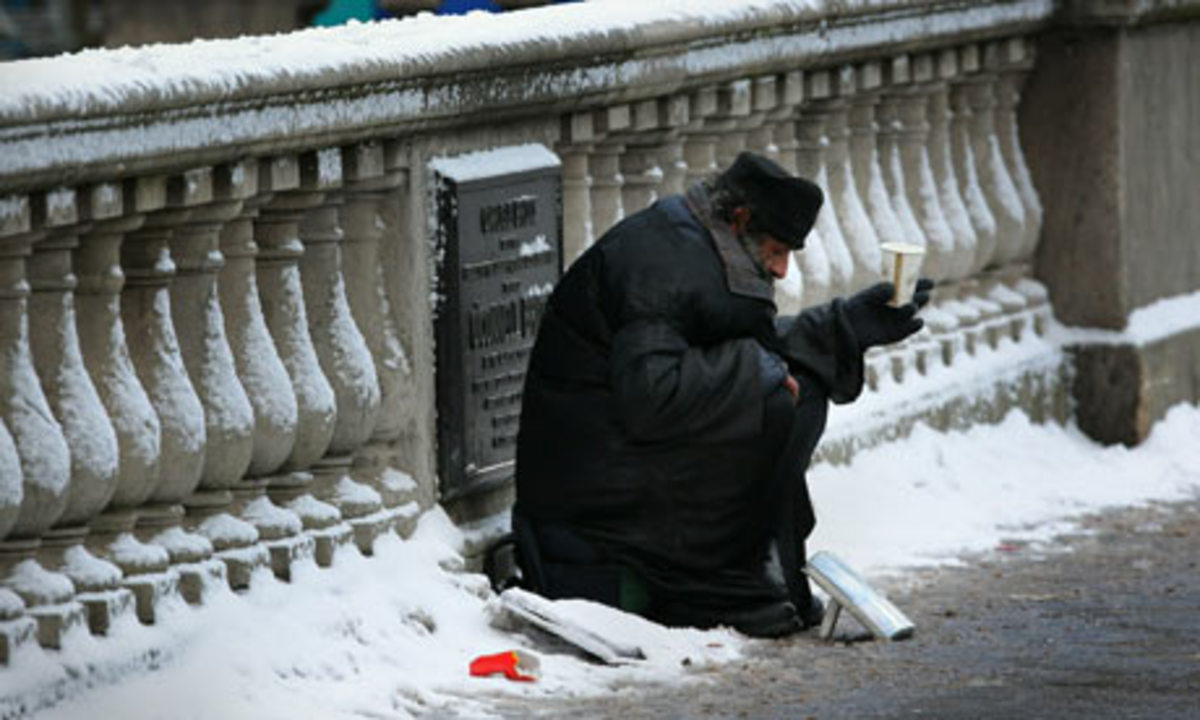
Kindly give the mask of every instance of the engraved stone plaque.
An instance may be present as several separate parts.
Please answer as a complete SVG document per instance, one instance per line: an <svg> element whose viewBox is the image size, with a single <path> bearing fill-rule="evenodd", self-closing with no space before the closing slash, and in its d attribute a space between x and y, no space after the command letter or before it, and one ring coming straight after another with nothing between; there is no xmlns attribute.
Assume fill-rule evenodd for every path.
<svg viewBox="0 0 1200 720"><path fill-rule="evenodd" d="M438 263L436 320L437 362L438 456L443 501L482 492L512 483L523 383L529 356L546 302L561 272L561 168L558 158L542 145L526 145L433 160L430 164L436 225L434 233Z"/></svg>

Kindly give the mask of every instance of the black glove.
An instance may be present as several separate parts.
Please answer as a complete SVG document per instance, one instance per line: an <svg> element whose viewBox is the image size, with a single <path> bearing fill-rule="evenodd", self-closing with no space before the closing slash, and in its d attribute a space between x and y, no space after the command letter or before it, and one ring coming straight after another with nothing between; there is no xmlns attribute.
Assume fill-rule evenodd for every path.
<svg viewBox="0 0 1200 720"><path fill-rule="evenodd" d="M889 301L894 293L894 285L886 282L879 283L848 298L844 305L847 318L859 343L860 349L864 351L870 347L898 342L921 329L924 324L923 320L915 317L918 310L928 302L933 284L930 279L920 279L917 283L912 303L898 307L890 306Z"/></svg>

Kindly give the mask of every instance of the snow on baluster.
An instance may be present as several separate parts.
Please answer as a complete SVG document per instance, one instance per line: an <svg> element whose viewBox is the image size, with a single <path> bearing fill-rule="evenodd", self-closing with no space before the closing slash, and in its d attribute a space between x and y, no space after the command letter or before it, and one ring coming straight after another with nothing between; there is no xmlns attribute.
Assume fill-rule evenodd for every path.
<svg viewBox="0 0 1200 720"><path fill-rule="evenodd" d="M848 112L853 177L857 186L857 193L867 212L879 243L902 243L907 241L903 226L893 206L883 176L885 159L880 151L879 126L876 121L877 106L880 100L878 91L881 71L877 64L867 64L859 73L859 91L851 97Z"/></svg>
<svg viewBox="0 0 1200 720"><path fill-rule="evenodd" d="M0 538L5 537L16 522L23 493L23 477L16 447L4 421L0 416Z"/></svg>
<svg viewBox="0 0 1200 720"><path fill-rule="evenodd" d="M59 647L64 633L72 627L83 625L83 607L73 600L74 586L66 576L48 571L33 558L43 535L61 516L68 504L71 471L69 449L61 427L53 416L35 370L29 335L29 286L26 280L26 258L39 234L25 233L4 238L0 244L0 389L0 419L7 425L17 451L23 479L16 518L6 537L0 540L0 584L18 594L27 607L27 613L38 621L39 642L45 647Z"/></svg>
<svg viewBox="0 0 1200 720"><path fill-rule="evenodd" d="M907 92L911 81L911 73L907 56L901 56L893 59L890 68L891 84L881 97L877 110L879 150L884 182L893 209L900 223L905 242L924 247L929 243L909 202L907 184L916 180L907 178L900 146L906 130L900 117L900 98L897 94Z"/></svg>
<svg viewBox="0 0 1200 720"><path fill-rule="evenodd" d="M928 116L930 124L929 156L942 210L952 234L953 246L946 260L945 278L951 282L961 280L969 274L978 242L976 232L963 197L963 185L955 167L951 138L950 88L948 80L958 73L958 55L952 49L939 54L938 70L940 78L929 95Z"/></svg>
<svg viewBox="0 0 1200 720"><path fill-rule="evenodd" d="M1024 210L1020 197L1004 162L995 125L995 74L987 70L969 76L963 86L963 101L971 108L970 137L981 189L996 223L995 243L976 257L973 269L978 272L995 264L1005 262L1019 254L1024 238Z"/></svg>
<svg viewBox="0 0 1200 720"><path fill-rule="evenodd" d="M206 447L200 485L186 500L189 526L212 542L218 558L226 564L229 583L235 589L248 588L253 570L268 563L266 549L257 545L258 534L253 526L232 516L233 490L248 468L253 450L254 413L239 377L225 331L225 319L217 287L217 275L226 262L219 248L219 233L224 224L241 214L243 196L253 193L244 167L237 165L193 171L172 182L170 193L177 202L200 201L184 223L174 231L169 242L178 269L170 287L173 320L188 374L205 411Z"/></svg>
<svg viewBox="0 0 1200 720"><path fill-rule="evenodd" d="M218 286L227 335L238 375L253 410L254 420L252 454L246 474L233 488L234 502L233 509L240 518L252 524L270 555L273 572L281 579L290 580L292 565L297 558L312 556L314 540L300 534L304 524L296 514L274 504L266 494L270 474L279 470L293 450L298 414L297 400L287 370L277 352L267 326L259 296L256 268L258 247L255 242L253 220L271 195L259 194L244 201L241 215L225 225L220 232L220 246L226 262L219 275ZM247 183L257 184L258 168L252 163L244 171Z"/></svg>
<svg viewBox="0 0 1200 720"><path fill-rule="evenodd" d="M412 372L407 355L401 343L391 310L391 302L380 258L380 242L388 228L381 215L382 207L407 186L407 171L397 170L385 173L383 147L378 145L367 145L345 150L348 185L342 219L346 240L343 250L343 266L346 277L351 279L347 287L351 310L374 360L380 388L380 409L377 422L367 444L359 449L354 460L353 478L380 494L390 528L394 528L408 517L401 510L412 499L411 486L398 481L394 445L403 432L404 404L409 398L405 391Z"/></svg>
<svg viewBox="0 0 1200 720"><path fill-rule="evenodd" d="M993 253L997 237L997 221L982 188L979 173L979 159L974 148L973 135L974 115L969 98L968 79L958 78L951 85L950 96L952 112L951 127L952 150L956 173L963 188L963 196L976 236L977 241L968 274L977 273ZM963 74L977 72L979 68L978 46L968 45L959 49L959 68Z"/></svg>
<svg viewBox="0 0 1200 720"><path fill-rule="evenodd" d="M337 409L333 388L320 365L310 333L299 263L305 249L299 238L298 225L304 214L324 201L319 175L309 173L302 177L296 157L282 156L263 164L260 173L260 189L275 192L274 198L262 208L254 226L256 240L259 246L256 268L259 293L265 320L276 349L288 373L297 404L297 421L292 452L279 472L270 478L267 491L270 498L298 515L306 532L316 543L315 554L318 565L327 566L332 563L335 549L348 541L350 532L336 507L313 497L311 468L328 450L334 432Z"/></svg>
<svg viewBox="0 0 1200 720"><path fill-rule="evenodd" d="M346 292L346 282L342 260L343 231L338 217L343 195L334 189L342 183L341 153L335 149L328 149L302 159L302 172L308 167L319 176L318 184L328 190L324 203L308 211L301 221L298 231L305 250L299 261L310 334L321 367L334 391L337 409L333 434L327 453L313 465L314 495L336 506L352 527L357 545L364 554L370 554L375 539L387 523L386 518L376 516L383 505L377 491L351 479L348 472L356 452L370 437L376 424L380 406L380 388L373 358L352 314Z"/></svg>
<svg viewBox="0 0 1200 720"><path fill-rule="evenodd" d="M120 263L120 247L125 234L142 226L143 215L115 216L93 224L73 253L73 267L77 275L77 324L83 358L116 435L119 456L114 495L105 510L90 521L91 532L86 541L91 551L117 565L124 576L122 584L134 592L139 619L152 623L161 597L173 592L178 579L168 574L169 555L163 547L141 543L133 534L140 507L156 488L161 450L161 424L137 374L127 344L121 310L121 297L125 279ZM166 184L160 179L155 182L138 181L133 196L150 194ZM92 215L104 215L93 208Z"/></svg>
<svg viewBox="0 0 1200 720"><path fill-rule="evenodd" d="M1034 253L1040 236L1043 214L1043 209L1021 146L1018 129L1017 112L1022 87L1028 73L1031 60L1027 55L1032 52L1024 38L1012 38L1005 44L1007 64L1002 67L996 86L996 129L1005 163L1022 201L1025 215L1023 242L1014 259L1021 261L1028 260Z"/></svg>
<svg viewBox="0 0 1200 720"><path fill-rule="evenodd" d="M181 589L188 602L200 602L206 593L225 582L224 565L211 559L213 547L208 538L182 530L183 500L194 492L201 481L207 437L203 406L191 382L183 360L173 321L169 284L177 269L168 249L168 236L191 214L189 209L169 209L151 213L142 227L126 236L120 251L126 279L121 306L129 351L141 382L159 418L161 430L161 453L157 476L148 502L140 508L136 529L139 540L148 541L167 550L173 567L181 573Z"/></svg>
<svg viewBox="0 0 1200 720"><path fill-rule="evenodd" d="M948 280L954 246L953 235L942 208L937 185L933 173L928 149L931 128L928 117L928 103L934 72L932 55L920 55L912 61L913 86L897 95L898 120L901 126L898 143L905 179L906 196L926 239L926 253L921 270L921 275L939 281Z"/></svg>
<svg viewBox="0 0 1200 720"><path fill-rule="evenodd" d="M62 426L71 455L71 476L68 505L56 525L44 534L38 557L44 567L65 574L72 582L78 594L76 598L87 606L91 631L101 635L119 617L132 611L132 593L120 587L122 572L115 564L94 557L82 544L89 533L88 523L108 504L116 491L119 449L116 434L84 364L77 329L75 293L77 279L72 272L71 250L78 245L77 211L74 191L57 191L58 201L47 203L47 222L62 220L73 225L51 230L49 236L35 244L29 266L31 289L30 310L34 323L50 332L35 333L31 339L35 363L52 410ZM57 211L69 210L64 217L55 217Z"/></svg>
<svg viewBox="0 0 1200 720"><path fill-rule="evenodd" d="M849 143L847 108L844 103L836 102L824 117L824 135L811 144L817 156L817 182L827 190L827 206L818 217L818 225L824 237L831 234L840 239L839 246L845 248L846 255L841 258L842 274L849 268L850 276L843 279L836 294L844 294L864 288L878 281L882 270L882 258L877 235L858 194Z"/></svg>

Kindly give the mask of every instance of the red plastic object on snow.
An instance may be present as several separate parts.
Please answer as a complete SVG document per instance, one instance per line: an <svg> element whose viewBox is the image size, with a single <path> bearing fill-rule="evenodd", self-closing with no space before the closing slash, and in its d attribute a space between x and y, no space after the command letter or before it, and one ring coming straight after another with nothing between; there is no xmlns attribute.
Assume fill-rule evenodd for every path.
<svg viewBox="0 0 1200 720"><path fill-rule="evenodd" d="M513 650L498 653L480 656L471 661L469 670L472 676L481 677L502 673L510 680L530 682L538 680L537 675L540 663L534 655Z"/></svg>

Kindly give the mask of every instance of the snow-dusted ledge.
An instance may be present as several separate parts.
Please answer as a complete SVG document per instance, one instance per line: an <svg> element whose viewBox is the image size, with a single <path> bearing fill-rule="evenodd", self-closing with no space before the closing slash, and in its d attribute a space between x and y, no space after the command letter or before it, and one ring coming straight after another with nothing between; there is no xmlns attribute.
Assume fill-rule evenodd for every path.
<svg viewBox="0 0 1200 720"><path fill-rule="evenodd" d="M774 68L814 67L983 36L1022 34L1039 27L1052 14L1053 0L727 0L607 1L538 8L489 18L428 16L271 36L82 52L67 56L0 64L0 191L37 184L98 179L110 175L114 162L131 171L186 161L195 164L225 160L229 155L303 149L317 143L345 143L383 132L426 131L433 127L604 103L636 101L703 81L714 82Z"/></svg>

